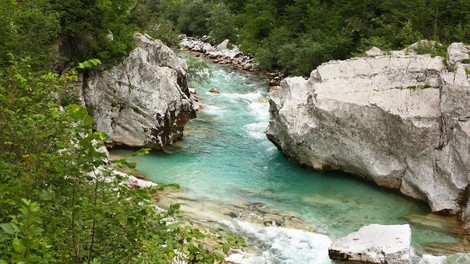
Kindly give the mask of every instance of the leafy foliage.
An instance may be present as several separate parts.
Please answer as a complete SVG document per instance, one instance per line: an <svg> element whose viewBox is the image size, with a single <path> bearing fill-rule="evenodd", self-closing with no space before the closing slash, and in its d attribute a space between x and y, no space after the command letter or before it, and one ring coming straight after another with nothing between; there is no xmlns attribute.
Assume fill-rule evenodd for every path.
<svg viewBox="0 0 470 264"><path fill-rule="evenodd" d="M59 32L59 14L53 10L48 9L46 0L16 1L10 0L0 1L0 67L6 67L12 59L8 56L13 55L17 57L32 57L31 64L34 69L49 67L49 54L52 49L52 44Z"/></svg>
<svg viewBox="0 0 470 264"><path fill-rule="evenodd" d="M77 62L95 58L108 62L118 61L127 54L132 47L133 43L133 34L137 28L136 25L129 20L131 8L135 5L136 0L100 0L88 1L66 0L46 0L49 2L47 6L56 12L60 14L61 53L73 61Z"/></svg>
<svg viewBox="0 0 470 264"><path fill-rule="evenodd" d="M211 41L215 43L219 43L227 39L237 43L237 34L236 19L234 15L222 1L213 5L210 9L209 16L207 19L207 23L209 34Z"/></svg>
<svg viewBox="0 0 470 264"><path fill-rule="evenodd" d="M178 221L179 205L173 205L167 210L157 210L153 196L159 189L129 189L125 182L126 176L113 172L105 153L101 151L106 134L92 130L93 119L82 106L71 104L62 109L51 95L76 78L72 75L64 75L60 77L56 74L38 75L31 72L27 60L11 62L11 66L0 71L0 178L0 263L64 263L135 262L168 263L176 259L185 260L194 263L212 263L220 257L219 253L210 253L201 242L207 235L192 226ZM85 68L94 66L100 61L92 60L83 63L78 67ZM134 166L125 160L119 160L120 165ZM142 149L137 155L148 153L149 149Z"/></svg>
<svg viewBox="0 0 470 264"><path fill-rule="evenodd" d="M137 28L135 24L130 19L130 10L135 4L136 0L95 0L91 1L75 0L35 0L21 1L7 0L0 2L0 37L0 67L8 65L9 59L6 55L10 53L17 57L32 57L30 63L35 70L42 70L50 68L51 59L61 59L67 61L77 62L95 58L108 62L119 61L123 56L127 55L133 44L133 35Z"/></svg>
<svg viewBox="0 0 470 264"><path fill-rule="evenodd" d="M188 82L192 82L203 83L207 81L212 75L212 71L204 60L191 57L187 57L188 67L188 72L187 74L188 78Z"/></svg>
<svg viewBox="0 0 470 264"><path fill-rule="evenodd" d="M174 29L172 22L164 18L157 17L157 18L152 19L152 20L147 28L146 32L152 37L156 39L158 39L165 43L167 45L172 47L176 47L179 44L180 40L179 36Z"/></svg>

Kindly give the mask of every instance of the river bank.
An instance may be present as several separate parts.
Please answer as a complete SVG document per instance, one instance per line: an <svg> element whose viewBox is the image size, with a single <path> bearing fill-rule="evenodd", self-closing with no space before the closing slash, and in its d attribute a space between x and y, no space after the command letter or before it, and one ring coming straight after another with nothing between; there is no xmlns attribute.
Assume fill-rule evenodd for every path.
<svg viewBox="0 0 470 264"><path fill-rule="evenodd" d="M447 217L439 221L428 221L429 208L423 205L345 175L333 173L318 173L298 167L288 161L264 135L268 119L268 104L260 102L259 98L269 96L265 88L267 83L254 75L238 72L229 67L209 63L214 76L206 84L194 84L204 110L198 114L198 118L190 121L186 127L182 141L168 149L169 153L153 152L149 155L133 159L142 173L153 181L164 183L179 183L184 193L172 194L168 201L180 201L184 210L194 217L203 216L203 220L209 223L223 222L255 246L260 243L258 257L265 258L253 263L271 263L276 262L289 263L331 263L329 259L320 259L327 254L328 241L341 237L357 230L361 227L372 223L389 224L411 224L414 248L420 255L433 253L437 255L449 254L466 251L466 237L452 232L444 223L451 222ZM301 219L283 225L294 229L266 226L274 211L277 218L283 222L285 217L293 216ZM213 94L208 91L213 87L218 87L221 93ZM313 227L317 233L309 232L303 225ZM265 218L257 217L258 211L264 211ZM444 263L440 262L421 262L426 263Z"/></svg>
<svg viewBox="0 0 470 264"><path fill-rule="evenodd" d="M211 60L212 62L223 65L228 65L238 70L250 72L258 74L268 80L269 91L273 91L278 89L281 80L285 77L283 73L279 71L263 72L257 68L254 56L250 54L245 54L240 51L239 47L230 43L228 39L215 46L211 45L206 37L199 38L189 37L181 35L180 50L194 52L197 57L201 55Z"/></svg>

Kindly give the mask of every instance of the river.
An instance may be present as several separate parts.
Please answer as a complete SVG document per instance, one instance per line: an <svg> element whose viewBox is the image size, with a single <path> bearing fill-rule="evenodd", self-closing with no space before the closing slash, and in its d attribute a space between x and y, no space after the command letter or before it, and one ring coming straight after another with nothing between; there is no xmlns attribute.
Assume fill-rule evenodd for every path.
<svg viewBox="0 0 470 264"><path fill-rule="evenodd" d="M298 167L287 160L264 135L269 119L267 96L267 83L256 76L233 70L229 67L208 63L213 73L208 83L201 84L193 83L203 108L198 117L187 124L183 141L168 149L169 153L154 152L149 155L135 158L139 171L154 181L162 183L178 183L184 190L186 196L197 202L196 213L218 216L224 209L224 205L267 206L272 209L299 218L316 229L316 233L308 232L307 228L295 229L259 226L246 221L227 218L221 219L250 241L255 241L260 251L252 256L251 263L333 263L328 258L327 249L332 239L338 238L369 224L411 224L414 248L422 253L433 243L462 245L462 237L454 235L440 223L426 225L429 209L425 204L413 201L347 175L336 173L319 173ZM419 263L444 263L444 258L431 258L430 262ZM213 94L208 91L212 88L220 89L220 94ZM127 154L125 149L113 153Z"/></svg>

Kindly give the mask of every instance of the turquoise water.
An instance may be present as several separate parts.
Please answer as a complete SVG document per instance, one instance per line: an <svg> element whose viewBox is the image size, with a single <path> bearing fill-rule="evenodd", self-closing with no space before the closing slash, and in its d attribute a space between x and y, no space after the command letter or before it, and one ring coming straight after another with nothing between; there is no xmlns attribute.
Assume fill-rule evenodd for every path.
<svg viewBox="0 0 470 264"><path fill-rule="evenodd" d="M198 118L190 121L186 128L184 139L174 147L168 148L171 154L154 152L149 155L135 158L139 170L154 181L164 183L177 183L191 195L201 200L224 202L260 202L273 206L278 209L294 213L306 221L317 226L318 232L327 235L332 239L345 235L371 223L388 224L403 224L408 222L403 217L414 214L428 214L429 210L426 205L412 201L394 193L388 192L350 176L334 173L319 173L296 166L289 162L264 135L269 117L268 111L269 105L261 99L269 96L266 92L267 84L255 76L235 71L223 66L210 64L213 75L208 84L193 84L203 106L203 111L198 114ZM459 240L447 233L423 229L412 226L414 243L422 244L437 242L455 242ZM210 94L209 90L214 87L220 90L221 94Z"/></svg>

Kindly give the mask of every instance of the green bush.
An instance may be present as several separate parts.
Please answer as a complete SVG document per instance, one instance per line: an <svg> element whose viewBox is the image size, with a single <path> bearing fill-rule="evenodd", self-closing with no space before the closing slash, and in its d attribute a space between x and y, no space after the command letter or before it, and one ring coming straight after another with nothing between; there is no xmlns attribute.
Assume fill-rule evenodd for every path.
<svg viewBox="0 0 470 264"><path fill-rule="evenodd" d="M93 119L83 107L73 104L66 106L62 111L51 95L76 78L72 75L59 76L55 74L38 75L31 72L27 61L13 62L11 66L0 70L0 256L0 263L115 263L119 262L132 263L150 262L155 263L168 263L177 258L195 263L211 263L220 258L220 254L209 252L203 245L199 245L206 235L190 225L178 222L178 205L173 205L166 211L156 211L155 200L150 196L160 190L155 188L134 190L128 188L124 182L126 177L115 173L107 164L106 154L98 150L106 137L104 133L92 131ZM85 68L95 65L96 60L79 64ZM118 164L132 166L128 161L120 160ZM146 148L137 154L148 153Z"/></svg>
<svg viewBox="0 0 470 264"><path fill-rule="evenodd" d="M171 47L177 47L180 41L179 35L178 35L174 29L172 22L166 19L162 18L158 18L153 20L149 24L146 30L146 33L150 35L152 38L161 40L163 42L167 45Z"/></svg>
<svg viewBox="0 0 470 264"><path fill-rule="evenodd" d="M7 67L10 62L10 55L17 57L31 57L30 64L34 70L42 70L50 66L52 46L54 39L58 37L60 28L59 21L59 13L47 8L47 2L42 0L20 1L8 1L0 1L0 67Z"/></svg>
<svg viewBox="0 0 470 264"><path fill-rule="evenodd" d="M227 39L234 43L238 42L237 41L237 36L236 19L235 17L224 3L217 3L210 8L210 12L207 21L210 38L213 43L219 43Z"/></svg>
<svg viewBox="0 0 470 264"><path fill-rule="evenodd" d="M209 30L208 31L207 17L210 12L210 7L206 1L200 0L182 0L180 7L179 14L176 23L178 30L183 33L192 36L196 36L200 37L208 34Z"/></svg>

